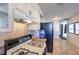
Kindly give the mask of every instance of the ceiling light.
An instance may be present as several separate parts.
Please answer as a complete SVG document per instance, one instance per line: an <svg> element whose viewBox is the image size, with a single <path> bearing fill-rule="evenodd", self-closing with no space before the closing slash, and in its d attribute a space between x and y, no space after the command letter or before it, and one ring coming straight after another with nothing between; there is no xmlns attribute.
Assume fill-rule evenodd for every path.
<svg viewBox="0 0 79 59"><path fill-rule="evenodd" d="M28 20L23 20L28 23L32 23L32 21Z"/></svg>
<svg viewBox="0 0 79 59"><path fill-rule="evenodd" d="M58 5L61 6L59 5L64 5L64 3L57 3L57 5Z"/></svg>
<svg viewBox="0 0 79 59"><path fill-rule="evenodd" d="M54 20L60 20L61 18L62 17L55 16L51 18Z"/></svg>

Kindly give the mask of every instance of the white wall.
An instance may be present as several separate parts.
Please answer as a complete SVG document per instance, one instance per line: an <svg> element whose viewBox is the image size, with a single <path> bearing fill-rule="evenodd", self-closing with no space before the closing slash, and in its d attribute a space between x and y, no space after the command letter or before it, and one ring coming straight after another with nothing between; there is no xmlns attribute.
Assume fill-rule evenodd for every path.
<svg viewBox="0 0 79 59"><path fill-rule="evenodd" d="M79 48L79 35L71 34L73 33L68 33L68 41L72 43L74 45ZM75 15L68 20L68 24L76 22L79 22L79 14L77 15Z"/></svg>
<svg viewBox="0 0 79 59"><path fill-rule="evenodd" d="M54 38L59 38L59 30L60 32L59 27L59 21L53 21L53 25L54 33Z"/></svg>

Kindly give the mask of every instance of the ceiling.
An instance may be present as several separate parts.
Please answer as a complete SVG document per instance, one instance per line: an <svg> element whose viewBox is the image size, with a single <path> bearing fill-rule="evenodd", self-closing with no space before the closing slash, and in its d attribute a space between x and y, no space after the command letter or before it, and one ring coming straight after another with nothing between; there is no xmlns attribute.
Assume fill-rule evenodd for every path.
<svg viewBox="0 0 79 59"><path fill-rule="evenodd" d="M79 3L62 3L64 4L60 3L62 4L56 3L39 3L39 5L42 10L45 17L52 17L56 16L64 18L67 18L74 15L74 14L79 13Z"/></svg>

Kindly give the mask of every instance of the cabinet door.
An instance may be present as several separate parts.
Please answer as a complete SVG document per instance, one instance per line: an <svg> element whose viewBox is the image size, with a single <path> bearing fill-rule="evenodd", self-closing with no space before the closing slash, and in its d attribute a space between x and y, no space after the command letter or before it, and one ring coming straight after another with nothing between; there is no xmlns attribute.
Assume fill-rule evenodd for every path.
<svg viewBox="0 0 79 59"><path fill-rule="evenodd" d="M12 4L4 3L0 3L0 8L1 6L0 10L0 32L8 32L12 31L13 23L13 14L12 16L13 12L12 14L13 10L12 12L13 8L12 10ZM2 8L4 11L1 10Z"/></svg>
<svg viewBox="0 0 79 59"><path fill-rule="evenodd" d="M29 8L29 4L27 3L28 4L24 3L17 3L16 6L16 8L20 10L22 12L26 14L28 13Z"/></svg>
<svg viewBox="0 0 79 59"><path fill-rule="evenodd" d="M33 24L29 25L29 30L39 30L40 28L40 14L34 9L30 11L32 11L32 13L33 19L31 19L32 21L36 23L37 24Z"/></svg>
<svg viewBox="0 0 79 59"><path fill-rule="evenodd" d="M39 26L40 28L39 24L30 24L28 27L29 30L39 30Z"/></svg>
<svg viewBox="0 0 79 59"><path fill-rule="evenodd" d="M16 9L17 8L23 11L24 5L23 7L23 3L17 3L16 5Z"/></svg>

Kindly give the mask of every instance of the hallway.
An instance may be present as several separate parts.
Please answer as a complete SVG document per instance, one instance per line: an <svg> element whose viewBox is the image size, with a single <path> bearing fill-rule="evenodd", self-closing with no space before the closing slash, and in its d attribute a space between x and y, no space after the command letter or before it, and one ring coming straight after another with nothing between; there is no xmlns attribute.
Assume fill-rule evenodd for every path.
<svg viewBox="0 0 79 59"><path fill-rule="evenodd" d="M55 39L54 40L54 49L52 54L51 55L79 55L79 48L75 47L74 45L69 42L68 41L68 40ZM49 52L48 55L50 55L50 54Z"/></svg>

